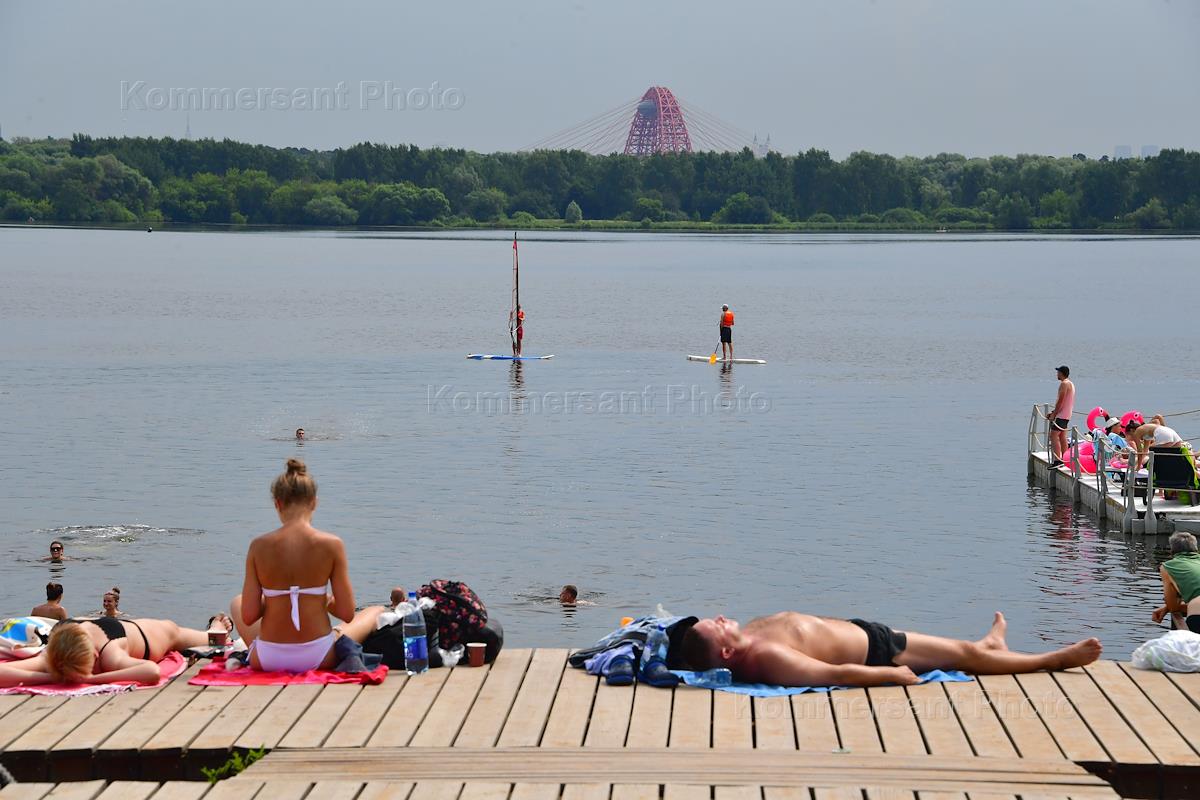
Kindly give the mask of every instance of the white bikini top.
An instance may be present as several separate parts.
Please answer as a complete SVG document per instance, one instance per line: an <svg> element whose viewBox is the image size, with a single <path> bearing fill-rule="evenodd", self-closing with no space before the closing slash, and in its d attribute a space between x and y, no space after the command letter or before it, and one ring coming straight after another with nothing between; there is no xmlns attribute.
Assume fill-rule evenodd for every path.
<svg viewBox="0 0 1200 800"><path fill-rule="evenodd" d="M281 590L262 588L262 594L266 597L274 597L290 595L291 607L291 618L294 626L297 631L301 629L299 613L299 595L326 595L326 588L324 585L319 587L302 588L298 586L292 586L285 590Z"/></svg>

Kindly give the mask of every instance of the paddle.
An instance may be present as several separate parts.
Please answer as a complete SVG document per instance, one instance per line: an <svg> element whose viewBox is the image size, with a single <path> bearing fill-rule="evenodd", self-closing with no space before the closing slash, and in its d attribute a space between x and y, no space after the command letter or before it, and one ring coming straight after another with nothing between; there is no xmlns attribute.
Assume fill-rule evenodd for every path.
<svg viewBox="0 0 1200 800"><path fill-rule="evenodd" d="M719 341L718 344L714 349L713 353L710 355L709 362L710 364L714 364L716 360L716 354L717 350L721 348L721 344Z"/></svg>

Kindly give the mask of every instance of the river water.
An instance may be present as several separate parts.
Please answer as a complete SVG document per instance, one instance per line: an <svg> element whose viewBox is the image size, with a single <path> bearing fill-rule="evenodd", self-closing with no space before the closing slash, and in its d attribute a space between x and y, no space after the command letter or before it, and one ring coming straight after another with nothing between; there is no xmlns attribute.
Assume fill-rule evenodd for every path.
<svg viewBox="0 0 1200 800"><path fill-rule="evenodd" d="M444 575L469 581L518 645L585 646L629 614L653 611L750 616L785 609L878 619L898 627L964 637L980 636L996 608L1007 611L1013 647L1040 648L1098 634L1116 658L1152 635L1163 540L1125 538L1026 481L1026 428L1031 404L1054 399L1056 365L1070 364L1081 409L1180 411L1200 407L1200 362L1180 355L1196 338L1197 317L1186 313L1200 252L1196 239L1078 236L529 234L521 245L522 302L528 313L526 351L556 358L522 364L468 361L467 352L506 352L512 250L504 234L237 233L0 228L0 562L0 612L27 613L50 578L62 581L71 613L97 610L107 587L120 585L123 611L199 625L239 589L247 539L277 525L267 488L289 456L302 456L321 485L316 523L345 537L359 603L384 600L390 588ZM725 368L683 359L713 351L720 303L737 311L735 353L769 363ZM550 599L569 581L592 603L567 612ZM55 537L73 559L58 566L40 561ZM1171 420L1184 437L1200 435L1199 415ZM291 432L300 425L312 438L298 445Z"/></svg>

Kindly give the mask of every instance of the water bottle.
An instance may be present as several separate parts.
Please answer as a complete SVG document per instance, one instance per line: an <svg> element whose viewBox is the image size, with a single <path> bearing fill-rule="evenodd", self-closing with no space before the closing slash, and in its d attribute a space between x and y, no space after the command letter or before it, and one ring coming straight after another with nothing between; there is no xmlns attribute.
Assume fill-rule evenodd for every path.
<svg viewBox="0 0 1200 800"><path fill-rule="evenodd" d="M410 591L408 601L411 608L403 619L403 635L406 671L410 676L426 672L428 668L428 654L426 630L423 613L419 608L415 591Z"/></svg>
<svg viewBox="0 0 1200 800"><path fill-rule="evenodd" d="M690 681L688 684L696 687L713 689L730 686L732 683L732 674L730 670L726 668L713 668L697 674L695 678Z"/></svg>
<svg viewBox="0 0 1200 800"><path fill-rule="evenodd" d="M648 632L642 660L642 670L641 679L652 686L659 687L672 687L678 684L680 679L669 670L666 664L669 640L663 625L659 624Z"/></svg>

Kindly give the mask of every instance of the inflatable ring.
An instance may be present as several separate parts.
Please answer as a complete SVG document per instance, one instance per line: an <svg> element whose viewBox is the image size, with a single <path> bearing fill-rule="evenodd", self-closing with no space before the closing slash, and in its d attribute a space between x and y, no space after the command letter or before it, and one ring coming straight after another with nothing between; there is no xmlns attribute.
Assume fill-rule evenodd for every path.
<svg viewBox="0 0 1200 800"><path fill-rule="evenodd" d="M1079 452L1079 465L1081 473L1090 474L1095 474L1097 467L1094 457L1094 445L1091 441L1079 442L1078 450ZM1062 457L1065 464L1069 467L1072 465L1073 457L1073 448L1067 448L1064 452Z"/></svg>
<svg viewBox="0 0 1200 800"><path fill-rule="evenodd" d="M1089 412L1086 419L1087 431L1090 431L1098 427L1104 428L1102 424L1108 417L1108 413L1103 407L1097 406Z"/></svg>
<svg viewBox="0 0 1200 800"><path fill-rule="evenodd" d="M1140 411L1132 410L1127 412L1120 418L1122 427L1128 430L1131 422L1135 423L1135 427L1144 424L1144 418Z"/></svg>

